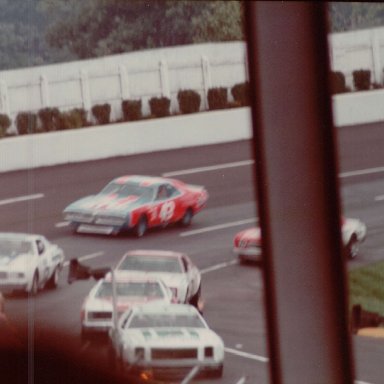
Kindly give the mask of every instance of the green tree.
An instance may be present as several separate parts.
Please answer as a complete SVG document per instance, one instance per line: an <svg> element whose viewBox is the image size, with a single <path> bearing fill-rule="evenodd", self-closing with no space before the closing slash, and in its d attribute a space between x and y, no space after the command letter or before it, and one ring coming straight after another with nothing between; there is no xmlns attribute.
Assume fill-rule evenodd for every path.
<svg viewBox="0 0 384 384"><path fill-rule="evenodd" d="M329 9L331 32L337 32L384 26L384 4L377 2L378 3L368 2L329 2Z"/></svg>
<svg viewBox="0 0 384 384"><path fill-rule="evenodd" d="M83 0L79 2L72 0L41 0L40 9L47 13L60 15L61 19L56 17L52 18L52 22L47 31L47 40L52 47L64 47L80 58L87 58L151 48L188 44L196 42L237 40L242 38L242 24L241 7L239 1L215 1L159 0L145 1L105 0Z"/></svg>

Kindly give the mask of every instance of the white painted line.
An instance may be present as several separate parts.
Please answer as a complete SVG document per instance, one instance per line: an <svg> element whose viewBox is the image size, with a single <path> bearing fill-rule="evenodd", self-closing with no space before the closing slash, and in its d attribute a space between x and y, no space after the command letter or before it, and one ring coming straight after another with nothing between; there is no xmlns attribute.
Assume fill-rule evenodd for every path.
<svg viewBox="0 0 384 384"><path fill-rule="evenodd" d="M39 199L44 197L44 195L43 193L39 193L37 194L36 194L21 196L18 197L1 200L0 201L0 205L4 205L9 204L26 201L30 200Z"/></svg>
<svg viewBox="0 0 384 384"><path fill-rule="evenodd" d="M249 218L251 219L246 219L234 222L231 222L213 226L203 228L195 230L188 231L180 233L181 238L182 237L191 236L197 234L218 230L235 226L239 226L244 224L255 223L259 220L256 218Z"/></svg>
<svg viewBox="0 0 384 384"><path fill-rule="evenodd" d="M376 201L380 201L384 200L384 195L378 195L380 196L376 196L374 200Z"/></svg>
<svg viewBox="0 0 384 384"><path fill-rule="evenodd" d="M83 261L98 257L104 255L104 251L99 251L101 252L98 252L87 255L82 256L78 258L79 261ZM69 266L69 261L65 261L63 265L65 267Z"/></svg>
<svg viewBox="0 0 384 384"><path fill-rule="evenodd" d="M69 226L70 223L66 221L62 221L64 222L59 222L55 224L55 227L58 228Z"/></svg>
<svg viewBox="0 0 384 384"><path fill-rule="evenodd" d="M214 171L227 168L246 166L252 165L254 162L253 158L249 160L246 160L210 166L195 168L180 170L171 172L167 172L162 174L163 177L170 177L191 174L205 172ZM361 170L351 171L339 173L339 178L346 178L356 176L372 174L377 173L384 172L384 167L377 167L373 168L365 169Z"/></svg>
<svg viewBox="0 0 384 384"><path fill-rule="evenodd" d="M266 357L258 355L252 354L246 352L240 351L230 348L225 347L225 352L242 357L266 363L270 360Z"/></svg>
<svg viewBox="0 0 384 384"><path fill-rule="evenodd" d="M181 170L172 172L168 172L161 175L164 177L171 177L183 175L190 174L205 172L220 170L221 169L237 167L251 165L254 163L254 160L245 160L243 161L233 162L229 163L221 164L210 166L196 168Z"/></svg>
<svg viewBox="0 0 384 384"><path fill-rule="evenodd" d="M201 274L203 274L218 270L224 268L228 267L235 264L238 264L238 261L236 260L232 260L228 262L224 262L207 268L200 270Z"/></svg>
<svg viewBox="0 0 384 384"><path fill-rule="evenodd" d="M372 383L364 382L366 381L355 380L354 383L357 384L370 384Z"/></svg>
<svg viewBox="0 0 384 384"><path fill-rule="evenodd" d="M375 167L377 168L372 168L368 169L353 171L340 173L339 176L340 178L344 178L356 176L372 174L377 173L384 172L384 167Z"/></svg>
<svg viewBox="0 0 384 384"><path fill-rule="evenodd" d="M246 382L246 376L244 376L240 378L236 383L237 384L245 384Z"/></svg>

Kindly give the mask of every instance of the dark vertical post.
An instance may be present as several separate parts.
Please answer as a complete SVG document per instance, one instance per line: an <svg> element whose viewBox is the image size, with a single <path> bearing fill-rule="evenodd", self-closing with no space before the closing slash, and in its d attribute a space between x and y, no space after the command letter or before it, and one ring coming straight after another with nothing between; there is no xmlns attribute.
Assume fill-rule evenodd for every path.
<svg viewBox="0 0 384 384"><path fill-rule="evenodd" d="M262 230L265 259L264 275L265 279L267 318L271 364L270 374L272 384L353 383L353 368L346 299L346 275L341 246L340 212L335 141L328 81L329 72L327 39L326 2L245 2L249 49L250 77L252 92L254 131L254 145L259 213Z"/></svg>

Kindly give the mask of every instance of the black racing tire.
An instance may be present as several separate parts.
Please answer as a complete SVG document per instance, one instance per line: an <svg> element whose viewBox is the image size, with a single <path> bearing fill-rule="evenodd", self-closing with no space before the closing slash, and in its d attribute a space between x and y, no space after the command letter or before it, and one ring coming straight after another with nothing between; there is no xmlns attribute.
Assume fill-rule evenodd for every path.
<svg viewBox="0 0 384 384"><path fill-rule="evenodd" d="M32 281L32 284L30 289L28 293L29 293L30 296L36 296L38 292L39 288L39 280L37 271L35 271Z"/></svg>
<svg viewBox="0 0 384 384"><path fill-rule="evenodd" d="M81 333L80 334L81 340L82 342L86 342L90 340L91 338L91 333L92 335L91 331L88 330L82 327L81 329Z"/></svg>
<svg viewBox="0 0 384 384"><path fill-rule="evenodd" d="M148 227L148 223L147 219L144 215L140 217L137 224L134 229L134 232L135 236L139 238L144 236L147 231Z"/></svg>
<svg viewBox="0 0 384 384"><path fill-rule="evenodd" d="M59 275L59 268L60 267L56 266L53 272L51 277L50 278L47 283L47 288L51 289L55 289L58 287Z"/></svg>
<svg viewBox="0 0 384 384"><path fill-rule="evenodd" d="M192 208L187 208L183 216L180 221L180 225L184 227L187 227L191 225L193 217L193 212Z"/></svg>
<svg viewBox="0 0 384 384"><path fill-rule="evenodd" d="M190 298L189 303L189 304L193 305L196 309L199 309L198 304L199 306L199 301L201 298L201 281L200 284L196 293Z"/></svg>
<svg viewBox="0 0 384 384"><path fill-rule="evenodd" d="M223 375L223 370L224 368L222 363L221 365L211 372L210 371L209 377L215 379L221 379Z"/></svg>
<svg viewBox="0 0 384 384"><path fill-rule="evenodd" d="M248 262L247 258L243 255L239 254L238 257L239 264L244 265L248 264Z"/></svg>

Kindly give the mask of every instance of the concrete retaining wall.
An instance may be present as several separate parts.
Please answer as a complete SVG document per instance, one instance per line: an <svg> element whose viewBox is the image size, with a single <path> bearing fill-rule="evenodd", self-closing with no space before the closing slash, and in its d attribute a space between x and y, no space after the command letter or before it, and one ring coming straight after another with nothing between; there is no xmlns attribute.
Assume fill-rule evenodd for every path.
<svg viewBox="0 0 384 384"><path fill-rule="evenodd" d="M108 126L85 128L74 130L55 132L4 138L0 140L0 172L33 168L38 167L127 155L194 146L227 142L251 138L251 116L249 108L237 108L223 111L216 111L135 122L114 124Z"/></svg>

